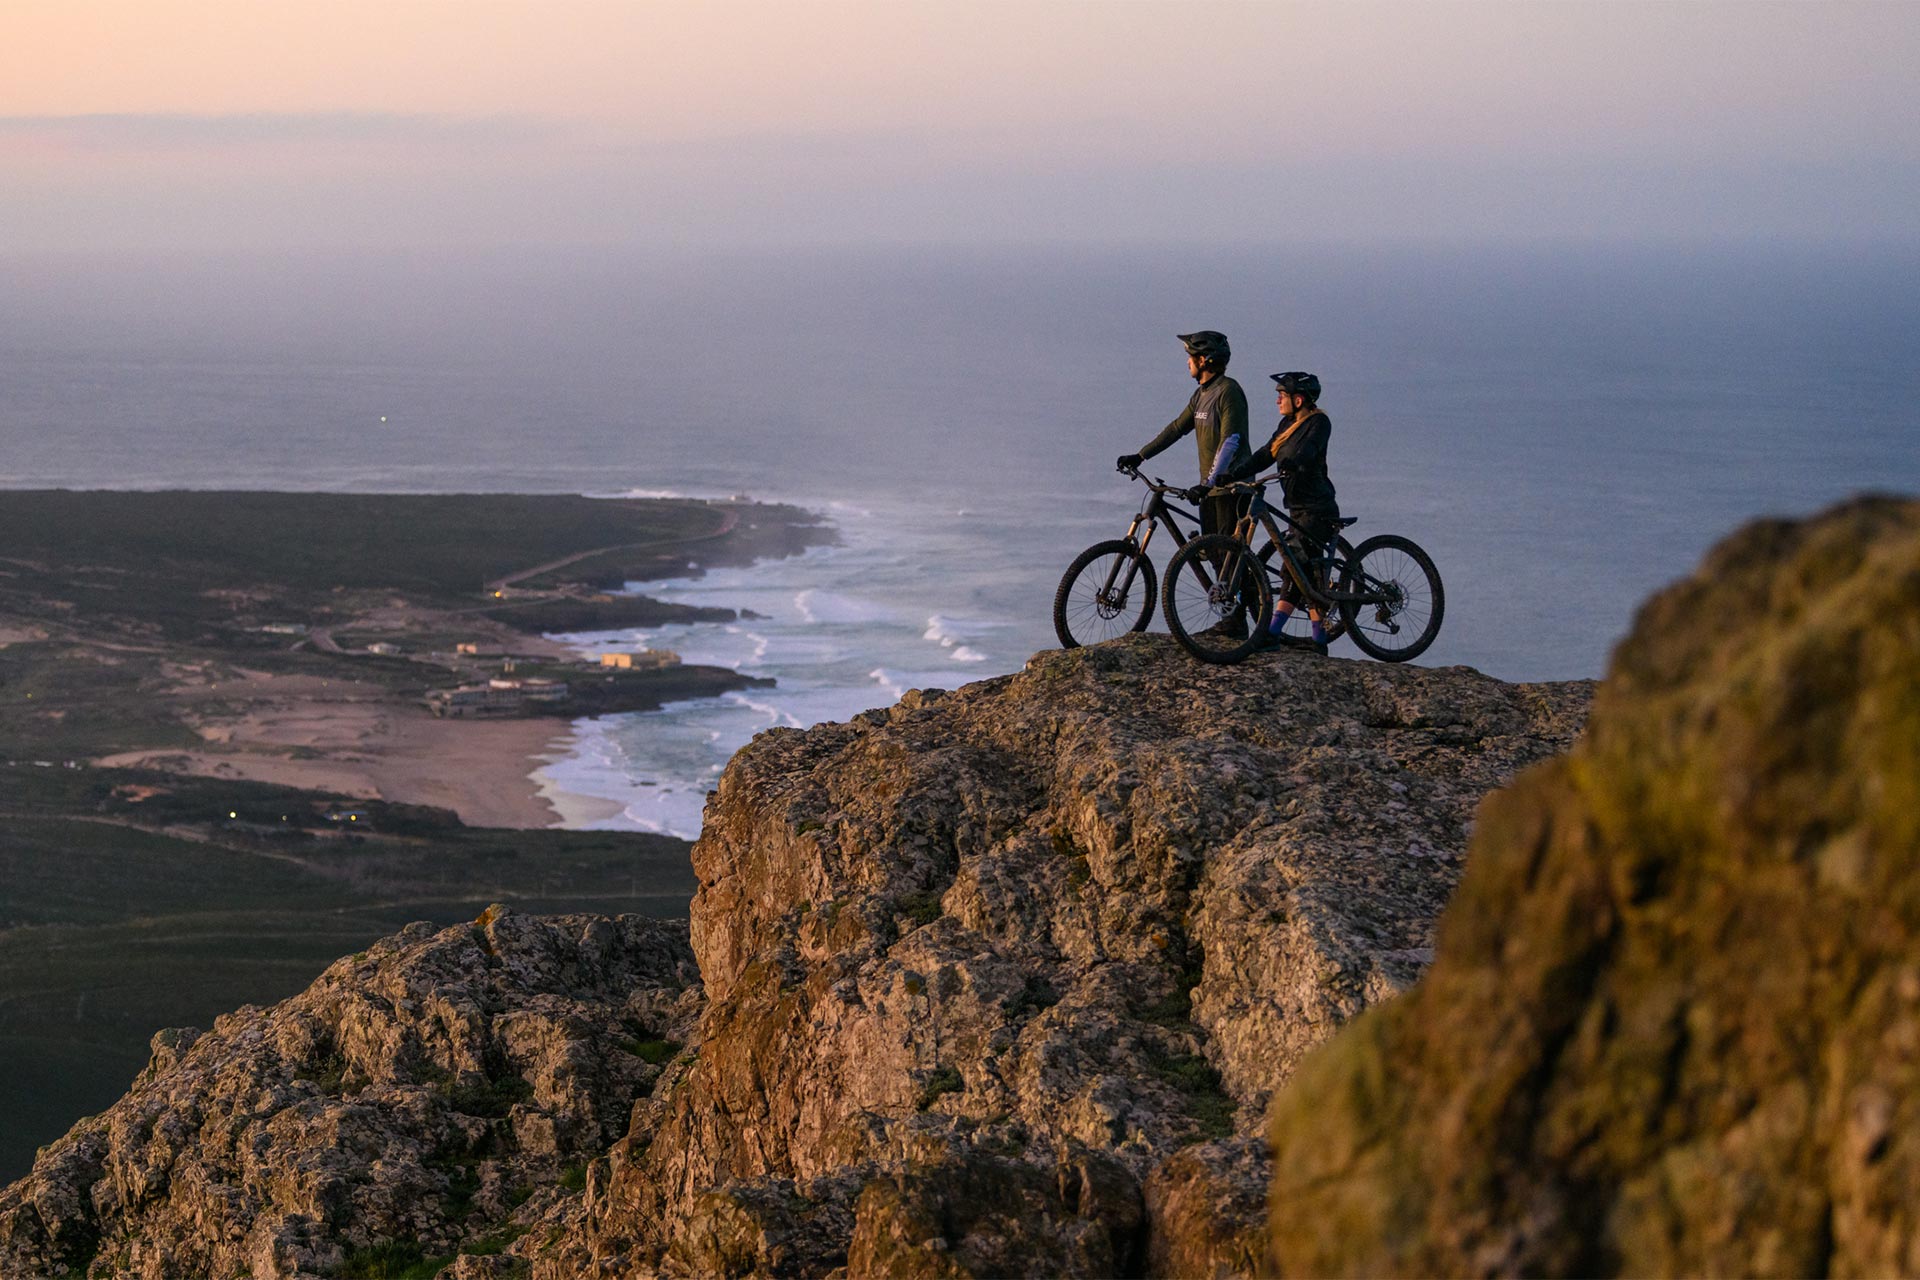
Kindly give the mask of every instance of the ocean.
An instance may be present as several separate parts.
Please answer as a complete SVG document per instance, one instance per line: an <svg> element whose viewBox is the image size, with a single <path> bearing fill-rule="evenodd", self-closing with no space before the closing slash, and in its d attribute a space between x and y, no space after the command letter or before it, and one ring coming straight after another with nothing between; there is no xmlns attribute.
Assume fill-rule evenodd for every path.
<svg viewBox="0 0 1920 1280"><path fill-rule="evenodd" d="M578 638L584 643L642 642L776 679L776 687L578 725L574 745L541 772L551 790L618 804L581 807L577 823L697 833L701 801L727 756L762 728L844 718L917 686L947 687L1014 670L1053 640L1049 612L1057 577L1080 547L1122 532L1141 494L1112 464L1154 435L1192 391L1175 333L1208 326L1230 334L1260 441L1273 426L1269 371L1317 371L1334 428L1330 467L1355 536L1402 532L1431 551L1447 584L1447 621L1425 664L1468 664L1507 680L1595 676L1647 593L1690 570L1706 547L1749 517L1806 513L1860 490L1920 491L1913 406L1920 397L1920 251L1796 246L832 250L703 256L648 251L197 258L0 257L0 487L241 488L371 491L745 494L820 510L840 541L793 558L637 588L664 598L753 611L743 622ZM1198 471L1195 447L1183 440L1147 469L1185 483Z"/></svg>

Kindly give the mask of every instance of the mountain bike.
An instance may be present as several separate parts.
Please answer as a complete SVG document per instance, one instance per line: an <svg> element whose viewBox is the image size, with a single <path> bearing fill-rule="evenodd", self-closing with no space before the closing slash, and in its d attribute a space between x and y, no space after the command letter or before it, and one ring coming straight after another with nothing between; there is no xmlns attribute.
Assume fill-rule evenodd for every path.
<svg viewBox="0 0 1920 1280"><path fill-rule="evenodd" d="M1264 500L1265 480L1215 487L1212 494L1249 493L1249 506L1231 534L1208 534L1186 540L1167 564L1164 615L1176 639L1194 656L1210 663L1236 663L1256 650L1272 610L1275 582L1290 582L1308 607L1338 618L1341 628L1363 652L1382 661L1405 662L1425 651L1437 636L1444 616L1444 587L1430 556L1409 539L1393 534L1376 535L1351 548L1342 540L1310 562L1303 562L1274 520L1306 535L1285 512L1271 507ZM1223 626L1237 614L1257 621L1242 638ZM1270 543L1256 554L1251 541L1264 528ZM1350 527L1356 518L1338 520L1338 528Z"/></svg>
<svg viewBox="0 0 1920 1280"><path fill-rule="evenodd" d="M1099 542L1081 552L1072 562L1058 585L1052 610L1056 634L1066 649L1108 640L1131 631L1141 631L1149 624L1157 597L1157 574L1145 551L1157 528L1164 526L1178 547L1186 545L1191 536L1180 528L1180 518L1189 521L1197 533L1199 514L1168 502L1169 497L1184 497L1185 489L1142 474L1138 469L1126 468L1124 474L1147 485L1148 491L1123 538Z"/></svg>

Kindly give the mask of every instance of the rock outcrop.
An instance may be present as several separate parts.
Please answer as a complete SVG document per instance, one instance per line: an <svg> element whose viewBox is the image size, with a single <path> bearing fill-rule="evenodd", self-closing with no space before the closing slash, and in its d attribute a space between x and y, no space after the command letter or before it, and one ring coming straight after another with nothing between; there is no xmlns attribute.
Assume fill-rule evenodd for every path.
<svg viewBox="0 0 1920 1280"><path fill-rule="evenodd" d="M563 1197L566 1177L626 1130L634 1100L648 1092L698 1012L698 984L684 924L629 917L532 917L494 909L472 925L442 931L421 923L331 967L305 992L268 1010L248 1006L219 1019L209 1032L177 1028L155 1034L151 1061L125 1099L42 1151L30 1176L0 1194L0 1276L208 1277L364 1274L375 1262L455 1253L461 1244L518 1235L508 1216Z"/></svg>
<svg viewBox="0 0 1920 1280"><path fill-rule="evenodd" d="M1616 655L1580 747L1487 802L1459 893L1444 918L1436 963L1410 995L1363 1018L1305 1064L1275 1108L1271 1262L1283 1274L1890 1275L1920 1271L1920 878L1920 503L1865 499L1807 523L1759 523L1718 547L1694 577L1652 599Z"/></svg>
<svg viewBox="0 0 1920 1280"><path fill-rule="evenodd" d="M1514 687L1473 674L1297 658L1224 670L1199 667L1162 638L1139 637L1092 650L1041 654L1021 674L943 695L920 694L846 724L762 735L729 765L697 848L693 939L708 997L698 1056L673 1107L616 1147L578 1243L552 1274L615 1275L658 1262L672 1269L975 1274L1246 1270L1257 1257L1264 1104L1304 1052L1365 1006L1406 987L1427 960L1433 920L1455 884L1472 807L1521 766L1565 749L1584 713L1587 686ZM1175 1217L1198 1228L1171 1238L1151 1225ZM796 1222L851 1224L804 1236Z"/></svg>
<svg viewBox="0 0 1920 1280"><path fill-rule="evenodd" d="M354 1270L374 1246L444 1258L453 1277L756 1273L789 1275L1242 1274L1264 1255L1268 1104L1308 1052L1363 1009L1407 988L1432 957L1434 921L1456 885L1475 805L1522 768L1566 750L1581 727L1591 685L1508 685L1463 668L1432 670L1285 655L1223 670L1194 664L1162 637L1134 636L1102 647L1038 655L1023 672L947 693L923 691L845 724L763 734L734 758L708 806L688 952L658 923L497 916L470 930L406 933L273 1010L242 1010L191 1044L164 1049L128 1098L47 1149L30 1177L0 1195L0 1271L288 1276Z"/></svg>

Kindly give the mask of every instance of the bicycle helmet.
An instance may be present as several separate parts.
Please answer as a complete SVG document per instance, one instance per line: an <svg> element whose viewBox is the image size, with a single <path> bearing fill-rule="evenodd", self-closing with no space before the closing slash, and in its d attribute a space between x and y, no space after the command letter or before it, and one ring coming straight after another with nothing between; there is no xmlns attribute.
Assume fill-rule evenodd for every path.
<svg viewBox="0 0 1920 1280"><path fill-rule="evenodd" d="M1316 404L1321 391L1320 381L1316 375L1301 371L1291 371L1269 375L1279 389L1303 398Z"/></svg>
<svg viewBox="0 0 1920 1280"><path fill-rule="evenodd" d="M1204 330L1178 336L1190 356L1215 360L1223 363L1229 359L1231 354L1230 346L1226 335L1217 331Z"/></svg>

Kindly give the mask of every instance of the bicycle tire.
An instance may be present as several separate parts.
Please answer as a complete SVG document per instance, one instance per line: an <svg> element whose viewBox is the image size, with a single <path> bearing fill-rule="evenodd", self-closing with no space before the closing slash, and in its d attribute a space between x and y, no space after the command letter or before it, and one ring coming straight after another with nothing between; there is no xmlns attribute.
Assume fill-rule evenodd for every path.
<svg viewBox="0 0 1920 1280"><path fill-rule="evenodd" d="M1258 647L1273 603L1265 572L1249 547L1227 534L1207 534L1192 539L1169 560L1162 609L1169 628L1181 645L1201 661L1217 664L1238 663ZM1209 629L1225 622L1239 609L1246 610L1246 634L1243 640ZM1215 564L1230 564L1235 583L1225 584L1217 582Z"/></svg>
<svg viewBox="0 0 1920 1280"><path fill-rule="evenodd" d="M1385 662L1405 662L1426 651L1440 630L1445 610L1444 586L1430 556L1416 544L1400 535L1382 534L1363 541L1349 560L1342 581L1342 593L1358 595L1371 593L1370 583L1379 583L1389 591L1387 598L1370 602L1341 601L1341 610L1349 636L1364 653ZM1413 634L1402 644L1399 638L1411 628Z"/></svg>
<svg viewBox="0 0 1920 1280"><path fill-rule="evenodd" d="M1347 626L1344 615L1336 604L1323 611L1322 624L1326 642L1330 645L1346 633ZM1283 629L1283 633L1307 640L1311 635L1310 619L1306 608L1296 608ZM1345 564L1351 560L1355 548L1343 537L1336 538L1338 563L1328 572L1335 574L1343 572ZM1277 552L1277 545L1270 540L1260 549L1259 556L1262 562L1271 568L1271 559ZM1276 592L1275 603L1277 608L1278 597Z"/></svg>
<svg viewBox="0 0 1920 1280"><path fill-rule="evenodd" d="M1158 583L1153 563L1132 541L1117 538L1088 547L1075 558L1061 579L1054 598L1053 617L1056 634L1066 649L1116 638L1120 635L1147 628L1157 599ZM1116 602L1099 599L1107 578L1109 560L1116 557L1137 562L1134 580L1125 597Z"/></svg>

